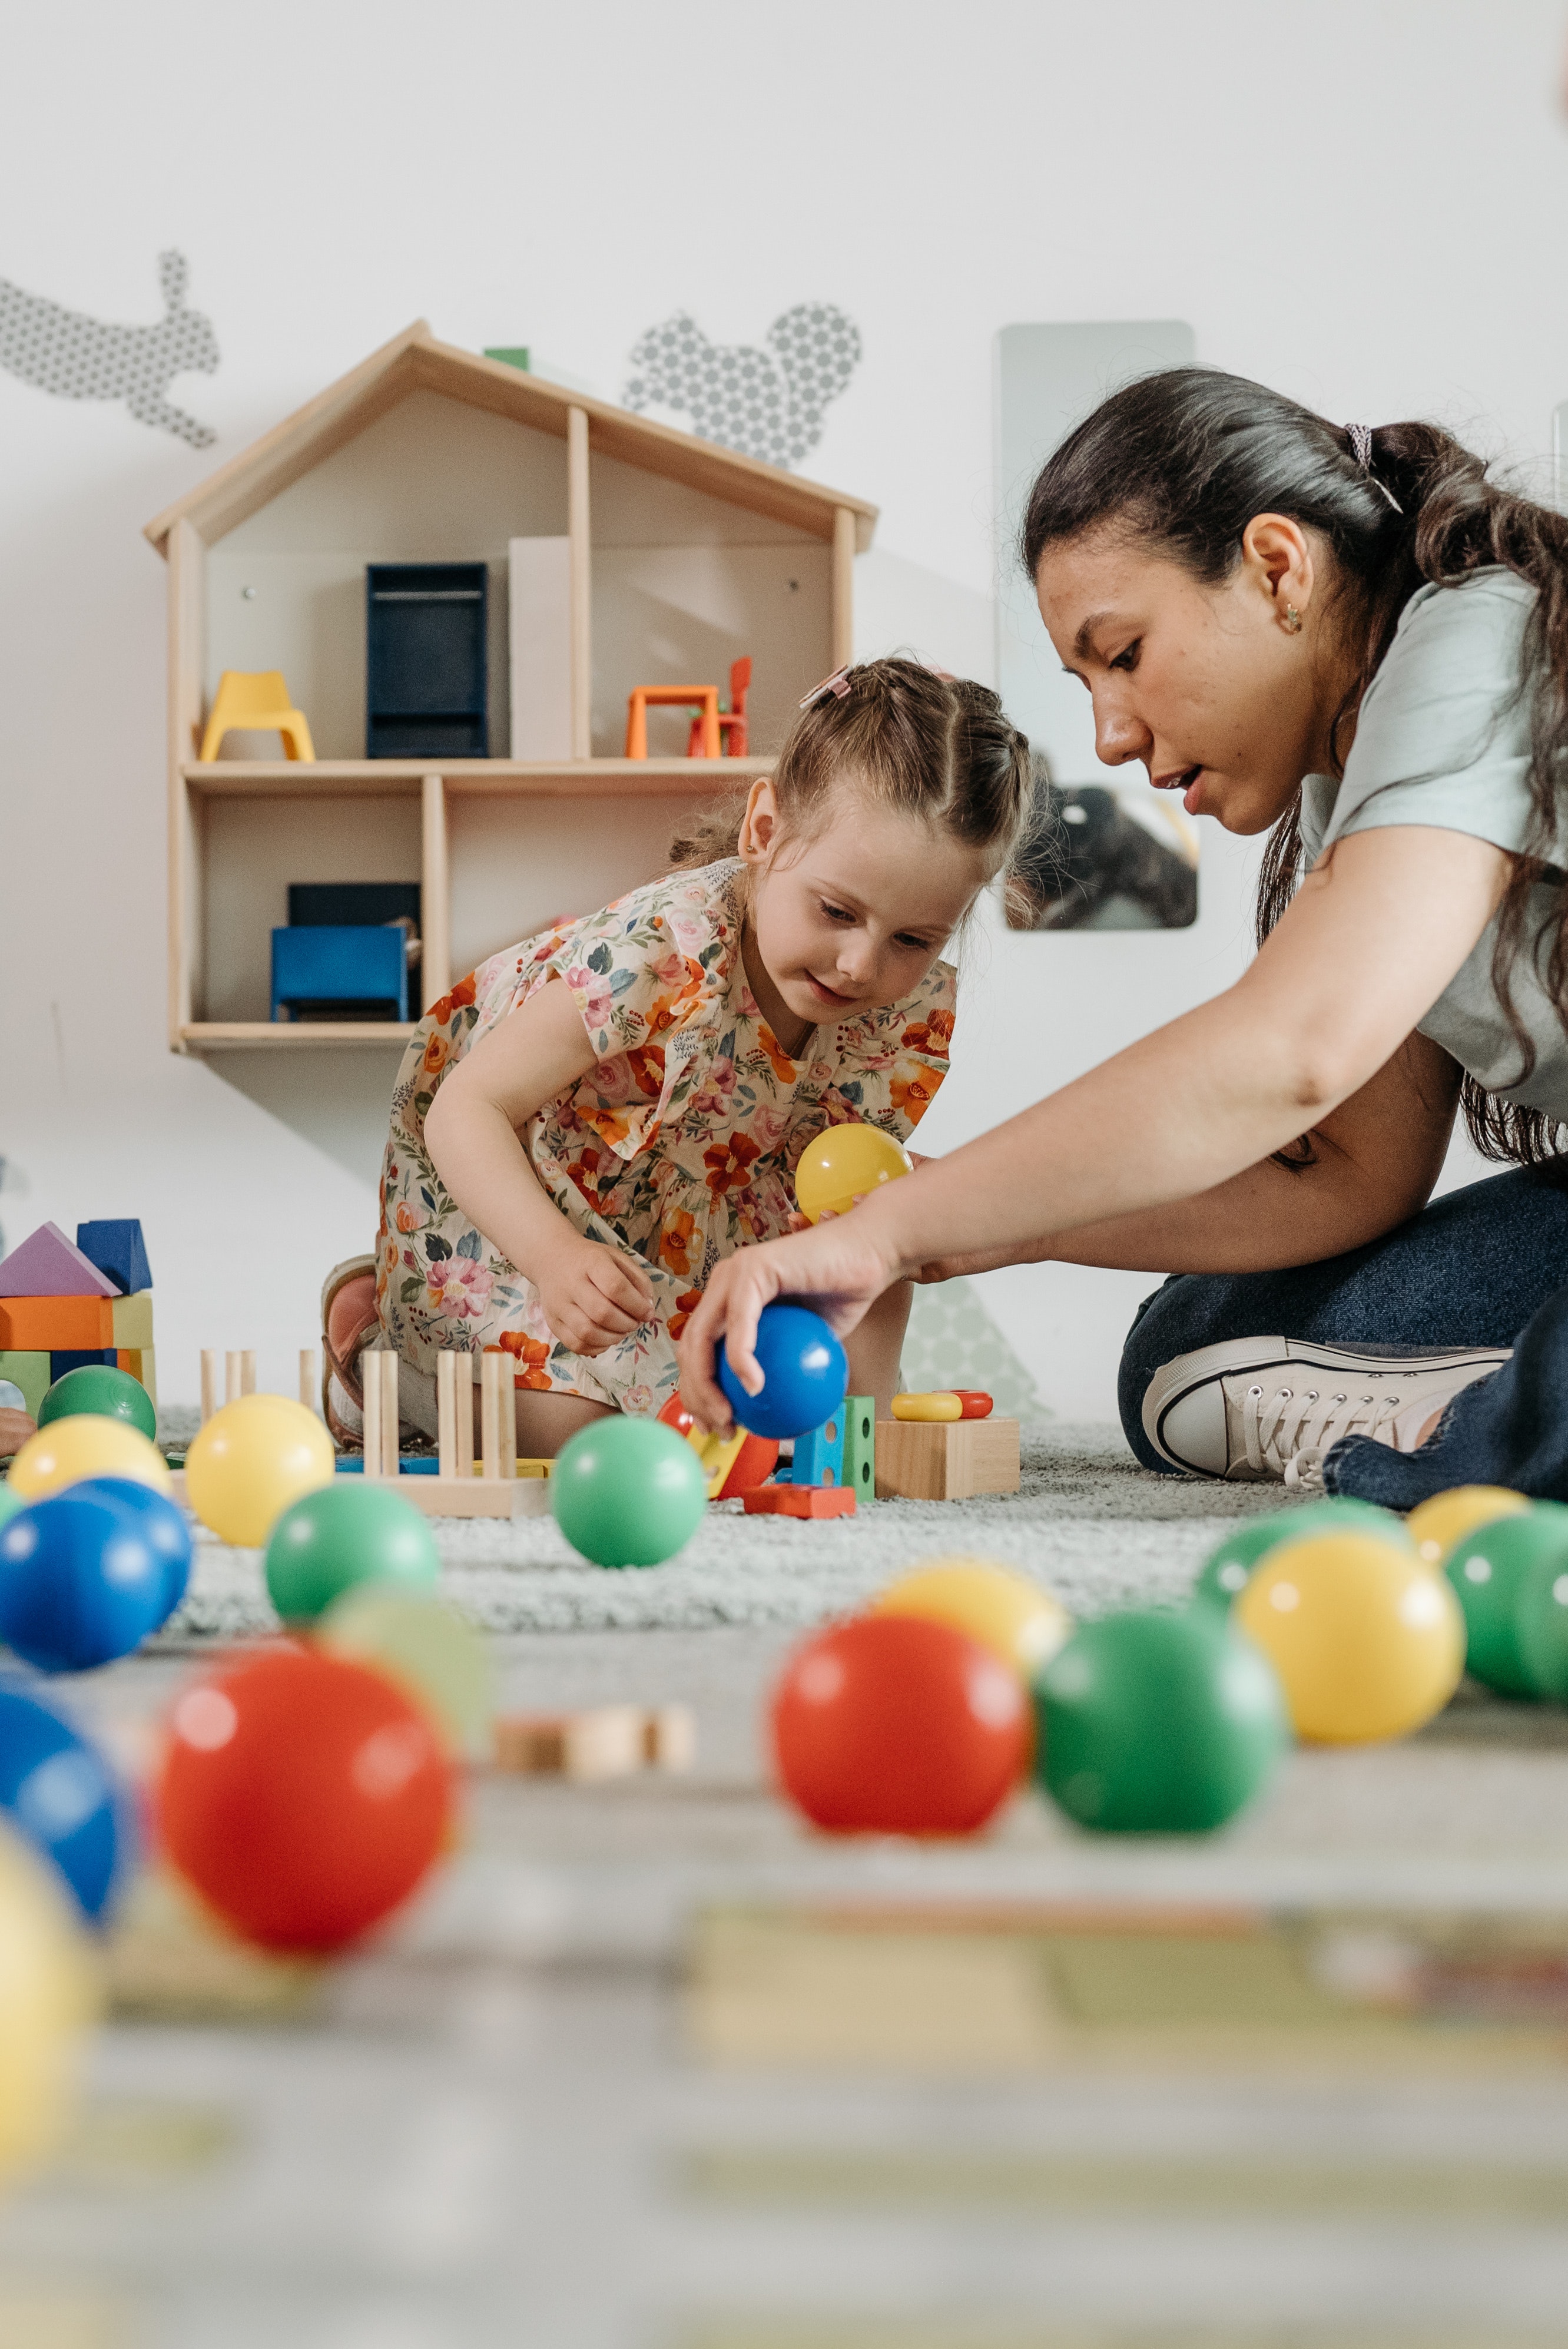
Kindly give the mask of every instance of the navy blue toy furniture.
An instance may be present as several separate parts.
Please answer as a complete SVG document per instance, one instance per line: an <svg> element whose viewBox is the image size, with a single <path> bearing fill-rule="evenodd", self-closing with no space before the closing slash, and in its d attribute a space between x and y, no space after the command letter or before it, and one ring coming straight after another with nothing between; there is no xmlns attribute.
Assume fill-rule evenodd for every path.
<svg viewBox="0 0 1568 2349"><path fill-rule="evenodd" d="M292 1017L409 1020L407 935L401 924L377 926L318 926L275 927L272 932L271 1018L274 1021Z"/></svg>

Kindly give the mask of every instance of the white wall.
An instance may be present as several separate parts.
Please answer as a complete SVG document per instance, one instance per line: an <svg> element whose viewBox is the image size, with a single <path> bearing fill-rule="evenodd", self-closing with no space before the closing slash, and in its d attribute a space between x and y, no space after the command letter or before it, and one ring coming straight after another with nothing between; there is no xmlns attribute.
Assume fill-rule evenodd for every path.
<svg viewBox="0 0 1568 2349"><path fill-rule="evenodd" d="M1539 459L1568 378L1568 325L1550 262L1568 187L1568 129L1556 114L1559 0L1322 0L1287 11L1243 0L999 0L971 13L801 0L787 11L609 0L588 11L480 0L459 11L279 0L263 16L150 0L138 10L36 9L7 28L8 135L0 149L0 277L108 319L157 316L156 252L179 244L223 352L219 372L172 388L221 437L201 454L108 407L58 399L0 373L0 993L11 1044L0 1101L1 1217L13 1238L43 1216L141 1215L159 1287L164 1391L191 1396L200 1343L256 1343L264 1379L286 1381L289 1349L311 1340L322 1271L367 1241L387 1061L374 1055L177 1061L164 1050L162 565L138 536L145 519L418 314L462 346L527 341L613 397L637 334L683 306L718 341L753 341L793 302L834 301L859 323L866 356L803 470L882 502L884 573L867 588L892 640L934 638L979 648L992 579L991 336L1008 321L1177 316L1192 323L1201 357L1271 379L1341 418L1436 413L1496 448ZM1203 949L1157 936L977 940L963 1056L930 1131L951 1144L1228 978L1245 954L1244 850L1209 839ZM1058 1409L1103 1411L1121 1325L1142 1278L1049 1270L990 1284L990 1301Z"/></svg>

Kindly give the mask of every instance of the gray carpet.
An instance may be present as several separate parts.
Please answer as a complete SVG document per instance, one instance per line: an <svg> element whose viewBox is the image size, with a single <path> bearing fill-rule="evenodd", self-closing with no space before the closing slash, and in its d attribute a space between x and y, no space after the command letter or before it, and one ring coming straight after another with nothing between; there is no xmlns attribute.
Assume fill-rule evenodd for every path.
<svg viewBox="0 0 1568 2349"><path fill-rule="evenodd" d="M496 1631L692 1629L720 1625L810 1625L849 1611L913 1562L944 1553L966 1552L1016 1568L1050 1590L1078 1617L1135 1605L1179 1603L1209 1552L1235 1520L1288 1505L1279 1485L1222 1485L1156 1476L1136 1465L1116 1427L1049 1423L1025 1429L1021 1493L949 1504L881 1502L845 1520L803 1523L744 1516L738 1502L713 1508L692 1543L658 1568L611 1573L583 1561L548 1518L435 1522L446 1594L472 1620ZM188 1599L156 1645L228 1639L276 1630L258 1555L202 1537Z"/></svg>

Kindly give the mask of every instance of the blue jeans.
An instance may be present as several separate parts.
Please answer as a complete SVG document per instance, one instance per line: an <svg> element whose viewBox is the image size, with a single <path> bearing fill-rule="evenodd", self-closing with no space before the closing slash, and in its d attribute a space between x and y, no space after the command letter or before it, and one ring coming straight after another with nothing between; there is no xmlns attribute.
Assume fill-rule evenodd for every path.
<svg viewBox="0 0 1568 2349"><path fill-rule="evenodd" d="M1325 1457L1325 1486L1404 1511L1439 1491L1469 1483L1501 1485L1538 1497L1568 1499L1568 1195L1531 1170L1516 1170L1447 1195L1384 1238L1330 1260L1274 1272L1174 1276L1142 1304L1123 1349L1119 1397L1123 1428L1141 1464L1173 1474L1148 1443L1140 1411L1154 1371L1178 1356L1212 1344L1274 1335L1384 1354L1513 1347L1512 1361L1458 1393L1434 1435L1417 1452L1402 1454L1366 1436L1345 1437Z"/></svg>

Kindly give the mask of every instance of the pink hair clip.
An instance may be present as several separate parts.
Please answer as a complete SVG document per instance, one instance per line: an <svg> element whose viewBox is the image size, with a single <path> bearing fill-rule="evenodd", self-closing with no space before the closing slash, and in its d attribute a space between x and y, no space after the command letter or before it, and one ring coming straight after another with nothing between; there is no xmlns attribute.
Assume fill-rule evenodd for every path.
<svg viewBox="0 0 1568 2349"><path fill-rule="evenodd" d="M813 708L830 692L839 700L847 698L851 689L849 679L849 665L846 665L816 686L799 701L799 708L803 711Z"/></svg>

